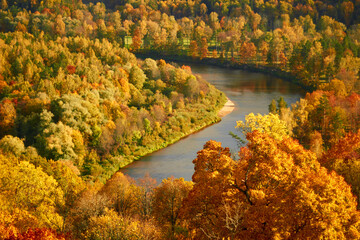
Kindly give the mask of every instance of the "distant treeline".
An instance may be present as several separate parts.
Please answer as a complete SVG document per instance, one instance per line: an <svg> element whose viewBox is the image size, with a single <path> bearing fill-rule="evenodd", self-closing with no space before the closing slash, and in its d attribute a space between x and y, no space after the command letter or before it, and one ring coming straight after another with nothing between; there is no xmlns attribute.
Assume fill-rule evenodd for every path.
<svg viewBox="0 0 360 240"><path fill-rule="evenodd" d="M359 93L360 42L359 1L177 1L173 2L159 1L119 1L99 2L86 4L67 1L27 2L7 2L3 0L0 15L0 30L5 31L25 31L37 36L42 32L54 40L58 37L80 36L107 40L128 47L131 51L142 52L156 51L161 53L192 56L196 58L211 58L231 60L235 63L267 66L288 72L301 79L303 84L314 89L321 88L323 84L335 79L342 80L348 93L355 91Z"/></svg>

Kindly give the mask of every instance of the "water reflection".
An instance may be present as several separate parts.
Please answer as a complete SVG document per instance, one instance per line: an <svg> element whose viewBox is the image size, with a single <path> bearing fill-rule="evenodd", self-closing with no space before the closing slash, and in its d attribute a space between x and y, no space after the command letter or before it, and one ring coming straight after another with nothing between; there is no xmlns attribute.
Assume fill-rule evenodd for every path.
<svg viewBox="0 0 360 240"><path fill-rule="evenodd" d="M144 157L140 160L133 163L120 171L134 178L142 177L147 172L159 182L163 179L172 176L177 178L182 177L186 180L190 180L194 170L192 161L196 156L197 151L201 150L204 144L210 139L222 142L222 146L229 147L234 156L239 149L235 141L228 133L233 130L237 120L244 120L244 116L252 112L264 114L268 113L268 106L272 100L283 96L286 101L290 104L295 102L305 95L305 91L298 86L277 78L258 73L251 73L238 70L224 69L211 66L197 65L191 65L193 73L199 74L205 79L224 92L235 104L236 108L232 113L224 117L220 123L211 126L197 133L187 137L172 145L166 148Z"/></svg>

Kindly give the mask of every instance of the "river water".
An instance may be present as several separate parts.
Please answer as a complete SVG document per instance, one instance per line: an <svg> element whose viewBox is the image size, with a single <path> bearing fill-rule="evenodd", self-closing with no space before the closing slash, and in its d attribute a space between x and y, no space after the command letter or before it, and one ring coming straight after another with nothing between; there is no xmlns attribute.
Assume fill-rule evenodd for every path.
<svg viewBox="0 0 360 240"><path fill-rule="evenodd" d="M297 101L306 94L301 87L281 79L263 74L247 72L240 70L221 68L212 66L191 64L191 68L194 74L199 74L206 80L225 93L235 105L234 111L228 115L222 118L222 121L187 137L172 145L146 156L122 169L121 172L137 179L143 177L147 172L160 183L162 179L173 176L177 178L183 177L186 180L190 181L195 169L192 160L196 158L197 152L202 149L204 144L210 139L220 141L223 147L228 147L235 156L240 149L236 142L229 134L230 131L237 133L234 127L237 120L244 120L246 115L252 112L255 113L267 114L269 105L273 99L278 99L281 95L289 105Z"/></svg>

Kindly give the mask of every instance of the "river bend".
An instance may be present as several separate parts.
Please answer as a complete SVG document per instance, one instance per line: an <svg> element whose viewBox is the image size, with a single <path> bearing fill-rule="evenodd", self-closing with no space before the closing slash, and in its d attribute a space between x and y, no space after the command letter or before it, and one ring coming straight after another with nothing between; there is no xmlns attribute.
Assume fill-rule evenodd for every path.
<svg viewBox="0 0 360 240"><path fill-rule="evenodd" d="M237 120L244 120L246 115L252 112L264 114L268 114L268 106L272 100L283 96L288 105L297 101L305 95L305 91L300 87L294 84L278 78L259 73L246 72L241 70L221 68L212 66L191 64L190 65L194 74L199 74L206 80L225 93L230 100L235 104L235 108L233 112L223 117L221 122L215 124L185 138L172 145L144 157L139 160L132 163L121 170L124 173L136 179L143 177L147 172L160 183L162 179L172 176L176 178L182 177L186 180L190 181L195 169L192 161L196 156L197 152L202 149L203 145L210 139L222 142L222 147L229 147L234 155L240 150L235 141L228 133L231 131L236 132L234 128Z"/></svg>

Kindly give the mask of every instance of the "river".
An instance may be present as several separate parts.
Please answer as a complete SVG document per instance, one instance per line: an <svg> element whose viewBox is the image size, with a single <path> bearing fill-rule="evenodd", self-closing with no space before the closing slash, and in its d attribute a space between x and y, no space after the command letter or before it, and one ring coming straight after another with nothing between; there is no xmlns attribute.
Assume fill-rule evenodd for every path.
<svg viewBox="0 0 360 240"><path fill-rule="evenodd" d="M223 117L221 122L215 124L185 138L170 146L146 156L122 169L121 172L137 179L143 177L147 172L160 183L162 179L172 176L176 178L182 177L186 180L190 181L195 169L192 160L196 158L197 152L202 149L204 144L210 139L220 141L223 147L229 147L232 153L236 155L239 149L236 142L228 133L231 131L236 133L235 126L237 120L244 120L246 115L252 112L255 113L267 114L269 105L273 99L278 99L281 95L289 105L297 101L307 93L300 87L294 84L278 78L259 73L246 72L241 70L221 68L212 66L191 64L191 68L194 74L199 74L206 80L225 93L230 100L235 104L235 108L233 112Z"/></svg>

